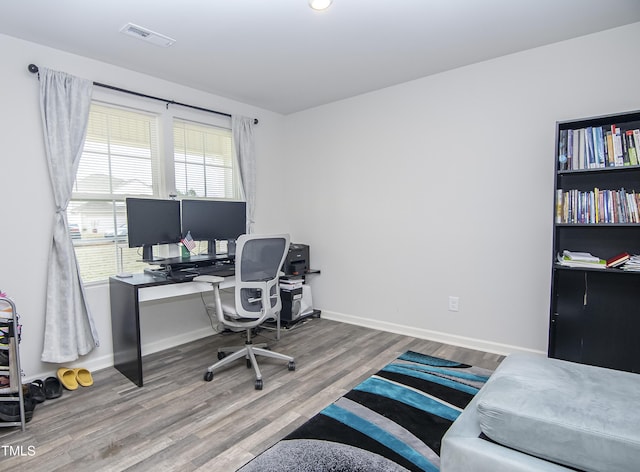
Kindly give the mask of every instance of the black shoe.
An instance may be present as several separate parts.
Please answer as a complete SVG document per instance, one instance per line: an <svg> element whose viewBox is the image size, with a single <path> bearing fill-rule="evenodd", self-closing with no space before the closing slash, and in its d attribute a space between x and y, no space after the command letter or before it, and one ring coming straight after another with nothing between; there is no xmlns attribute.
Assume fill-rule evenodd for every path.
<svg viewBox="0 0 640 472"><path fill-rule="evenodd" d="M28 390L31 397L36 403L40 403L44 402L46 398L44 388L44 384L42 380L35 380L28 385Z"/></svg>
<svg viewBox="0 0 640 472"><path fill-rule="evenodd" d="M20 409L18 401L4 402L0 402L0 421L7 422L20 422ZM36 402L28 394L24 399L25 422L31 421L36 406Z"/></svg>
<svg viewBox="0 0 640 472"><path fill-rule="evenodd" d="M8 351L2 350L0 350L0 366L9 366L9 358Z"/></svg>
<svg viewBox="0 0 640 472"><path fill-rule="evenodd" d="M63 391L62 385L59 380L55 377L47 377L44 382L44 391L46 399L52 399L60 397L62 395Z"/></svg>

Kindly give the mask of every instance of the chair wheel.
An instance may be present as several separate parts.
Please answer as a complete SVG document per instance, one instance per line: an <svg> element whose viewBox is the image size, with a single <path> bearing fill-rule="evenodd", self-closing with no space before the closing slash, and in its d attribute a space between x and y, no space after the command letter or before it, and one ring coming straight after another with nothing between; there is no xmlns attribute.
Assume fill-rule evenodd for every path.
<svg viewBox="0 0 640 472"><path fill-rule="evenodd" d="M208 382L212 381L213 377L213 373L208 371L207 371L204 376L204 380Z"/></svg>
<svg viewBox="0 0 640 472"><path fill-rule="evenodd" d="M257 379L255 382L255 389L258 390L262 390L263 388L263 383L262 379Z"/></svg>
<svg viewBox="0 0 640 472"><path fill-rule="evenodd" d="M246 359L246 366L247 368L251 368L252 366L252 364L250 359Z"/></svg>
<svg viewBox="0 0 640 472"><path fill-rule="evenodd" d="M288 370L291 371L295 371L296 366L294 361L290 361L288 364Z"/></svg>
<svg viewBox="0 0 640 472"><path fill-rule="evenodd" d="M221 360L226 357L226 353L222 352L218 352L217 356L219 361L220 360Z"/></svg>

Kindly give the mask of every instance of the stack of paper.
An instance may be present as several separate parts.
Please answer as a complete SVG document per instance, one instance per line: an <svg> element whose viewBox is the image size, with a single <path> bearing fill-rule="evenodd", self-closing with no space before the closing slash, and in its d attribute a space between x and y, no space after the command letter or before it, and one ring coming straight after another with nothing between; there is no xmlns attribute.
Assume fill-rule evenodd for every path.
<svg viewBox="0 0 640 472"><path fill-rule="evenodd" d="M298 278L281 278L279 283L281 290L290 291L303 287L303 281L302 276Z"/></svg>
<svg viewBox="0 0 640 472"><path fill-rule="evenodd" d="M620 267L624 270L631 271L640 271L640 255L634 255Z"/></svg>
<svg viewBox="0 0 640 472"><path fill-rule="evenodd" d="M606 261L586 252L574 252L565 250L562 255L558 254L558 263L563 266L585 268L606 269Z"/></svg>

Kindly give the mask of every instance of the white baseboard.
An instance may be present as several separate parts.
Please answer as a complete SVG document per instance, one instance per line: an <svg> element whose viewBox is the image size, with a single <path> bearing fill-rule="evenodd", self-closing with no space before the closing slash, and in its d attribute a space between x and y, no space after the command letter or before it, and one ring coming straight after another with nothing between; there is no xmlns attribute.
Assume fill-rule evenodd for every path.
<svg viewBox="0 0 640 472"><path fill-rule="evenodd" d="M387 322L334 312L322 310L321 315L324 318L365 327L443 343L471 349L503 355L508 355L515 352L541 354L546 356L546 352L535 350L473 338L466 337L418 328Z"/></svg>
<svg viewBox="0 0 640 472"><path fill-rule="evenodd" d="M322 318L414 337L496 354L507 355L516 352L525 352L546 355L546 352L528 349L520 347L460 336L387 322L322 310ZM213 333L210 327L200 329L168 338L142 345L142 354L146 355L165 350L212 335ZM113 366L113 353L107 355L94 357L85 360L75 361L64 366L69 368L82 367L92 372ZM56 376L56 371L52 372L44 372L23 378L23 383L27 383L37 379L43 379L49 376Z"/></svg>
<svg viewBox="0 0 640 472"><path fill-rule="evenodd" d="M165 340L161 340L145 344L141 346L143 356L175 347L215 334L211 327L207 327L186 333L182 333ZM108 355L98 356L82 360L82 359L63 365L56 366L56 370L52 372L42 372L38 374L30 376L23 377L23 383L28 383L37 379L44 379L50 376L56 377L57 368L60 367L74 368L79 367L85 368L92 372L114 366L113 353L109 353Z"/></svg>

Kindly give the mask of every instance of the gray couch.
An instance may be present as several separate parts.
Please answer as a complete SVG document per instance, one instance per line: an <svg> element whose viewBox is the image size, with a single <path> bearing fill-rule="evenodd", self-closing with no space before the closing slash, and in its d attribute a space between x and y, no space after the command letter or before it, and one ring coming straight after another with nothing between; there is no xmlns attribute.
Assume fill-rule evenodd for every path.
<svg viewBox="0 0 640 472"><path fill-rule="evenodd" d="M607 472L640 470L640 375L531 355L513 354L506 358L444 436L441 449L441 472L491 472L590 471Z"/></svg>

